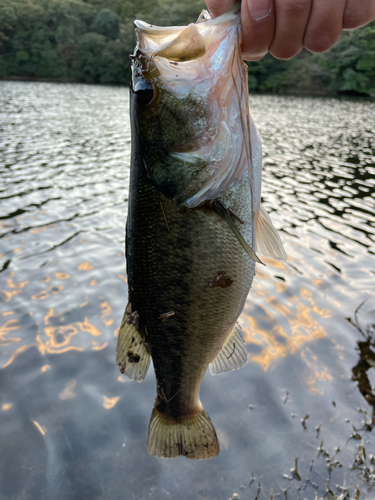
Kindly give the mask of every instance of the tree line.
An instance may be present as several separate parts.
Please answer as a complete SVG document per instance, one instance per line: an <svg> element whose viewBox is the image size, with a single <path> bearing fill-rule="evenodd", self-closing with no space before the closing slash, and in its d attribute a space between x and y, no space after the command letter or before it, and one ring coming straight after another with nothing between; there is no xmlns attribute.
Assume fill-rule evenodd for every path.
<svg viewBox="0 0 375 500"><path fill-rule="evenodd" d="M195 20L204 6L202 0L66 0L0 0L0 78L24 78L74 82L128 84L130 72L130 61L128 56L133 50L135 41L133 26L134 19L141 19L156 25L185 25ZM367 26L355 31L345 32L336 46L322 54L314 54L304 51L292 60L280 61L268 55L259 62L248 63L250 91L271 92L337 93L355 93L375 95L375 21Z"/></svg>

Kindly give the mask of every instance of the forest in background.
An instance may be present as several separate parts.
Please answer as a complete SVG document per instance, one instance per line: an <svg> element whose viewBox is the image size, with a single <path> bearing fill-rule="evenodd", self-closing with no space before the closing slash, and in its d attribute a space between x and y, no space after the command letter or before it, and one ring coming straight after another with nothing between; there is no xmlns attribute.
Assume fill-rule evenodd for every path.
<svg viewBox="0 0 375 500"><path fill-rule="evenodd" d="M46 79L56 81L119 84L128 85L130 69L129 54L133 52L134 44L133 20L139 19L158 25L183 25L195 21L205 4L201 0L0 0L0 78ZM260 61L248 64L250 90L262 92L286 92L311 94L340 93L375 95L375 21L365 27L354 31L344 32L337 45L323 54L314 54L304 51L290 61L279 61L269 54Z"/></svg>

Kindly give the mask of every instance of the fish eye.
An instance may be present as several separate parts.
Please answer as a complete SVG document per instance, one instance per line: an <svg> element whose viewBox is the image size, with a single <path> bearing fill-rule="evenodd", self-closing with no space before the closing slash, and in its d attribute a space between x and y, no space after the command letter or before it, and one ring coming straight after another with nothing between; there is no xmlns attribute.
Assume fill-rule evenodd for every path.
<svg viewBox="0 0 375 500"><path fill-rule="evenodd" d="M134 91L135 97L137 104L143 106L147 106L151 104L154 99L155 95L155 90L154 86L150 83L146 81L141 81L136 84Z"/></svg>

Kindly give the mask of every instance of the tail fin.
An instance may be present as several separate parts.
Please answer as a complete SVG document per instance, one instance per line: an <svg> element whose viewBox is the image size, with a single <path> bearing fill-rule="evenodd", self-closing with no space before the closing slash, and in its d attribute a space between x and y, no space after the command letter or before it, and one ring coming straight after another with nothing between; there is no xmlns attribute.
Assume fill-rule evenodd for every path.
<svg viewBox="0 0 375 500"><path fill-rule="evenodd" d="M176 420L171 417L164 414L154 407L150 421L148 435L148 452L153 455L163 458L173 458L181 455L189 459L208 459L218 455L220 449L215 429L206 411L202 409L194 416L190 417L184 421Z"/></svg>

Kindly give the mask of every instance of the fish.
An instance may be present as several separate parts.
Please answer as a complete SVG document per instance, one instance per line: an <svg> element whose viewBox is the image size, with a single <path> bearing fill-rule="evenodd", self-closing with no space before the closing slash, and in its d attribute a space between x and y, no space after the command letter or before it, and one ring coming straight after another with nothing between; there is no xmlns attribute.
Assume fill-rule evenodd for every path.
<svg viewBox="0 0 375 500"><path fill-rule="evenodd" d="M237 322L253 281L256 263L263 264L257 254L285 260L286 254L280 239L261 203L261 182L262 156L261 139L250 114L246 66L241 58L240 8L238 2L230 11L214 19L204 10L196 22L182 27L157 27L139 20L135 21L136 47L131 57L130 110L132 143L126 239L126 254L128 285L128 300L118 336L116 359L120 372L140 383L145 377L152 358L156 379L156 397L148 429L147 447L149 454L164 458L183 456L192 459L207 459L219 455L220 447L215 429L199 398L201 383L208 366L212 375L243 367L249 359Z"/></svg>

